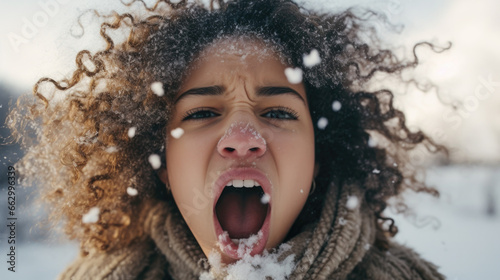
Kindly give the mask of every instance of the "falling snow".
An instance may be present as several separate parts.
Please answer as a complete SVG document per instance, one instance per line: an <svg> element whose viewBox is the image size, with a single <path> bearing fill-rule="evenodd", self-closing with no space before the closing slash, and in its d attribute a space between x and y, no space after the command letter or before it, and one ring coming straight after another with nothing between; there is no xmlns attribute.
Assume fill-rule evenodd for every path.
<svg viewBox="0 0 500 280"><path fill-rule="evenodd" d="M319 53L316 49L314 49L309 53L311 54L304 54L303 59L303 63L305 67L311 68L317 65L321 62L321 59Z"/></svg>
<svg viewBox="0 0 500 280"><path fill-rule="evenodd" d="M377 145L377 144L376 140L371 137L370 137L368 141L368 146L374 148L372 147L376 147Z"/></svg>
<svg viewBox="0 0 500 280"><path fill-rule="evenodd" d="M136 196L138 193L137 189L130 187L128 187L127 190L127 194L131 196Z"/></svg>
<svg viewBox="0 0 500 280"><path fill-rule="evenodd" d="M178 139L184 134L184 130L183 129L179 127L180 128L173 129L171 132L172 137L176 138L174 139Z"/></svg>
<svg viewBox="0 0 500 280"><path fill-rule="evenodd" d="M118 151L117 147L113 146L109 146L111 147L108 147L104 150L108 153L114 153Z"/></svg>
<svg viewBox="0 0 500 280"><path fill-rule="evenodd" d="M128 136L129 138L133 138L135 136L137 128L135 127L130 127L128 130Z"/></svg>
<svg viewBox="0 0 500 280"><path fill-rule="evenodd" d="M318 120L317 127L322 130L325 129L328 124L328 120L326 118L322 117Z"/></svg>
<svg viewBox="0 0 500 280"><path fill-rule="evenodd" d="M349 196L347 201L346 206L349 210L353 210L357 208L359 204L359 198L356 196Z"/></svg>
<svg viewBox="0 0 500 280"><path fill-rule="evenodd" d="M164 95L163 84L160 82L153 82L151 85L151 89L155 95L156 94L158 96L162 96Z"/></svg>
<svg viewBox="0 0 500 280"><path fill-rule="evenodd" d="M367 252L371 247L372 246L368 243L367 242L364 246L364 248Z"/></svg>
<svg viewBox="0 0 500 280"><path fill-rule="evenodd" d="M334 101L332 104L332 110L336 112L340 110L342 106L342 104L338 101Z"/></svg>
<svg viewBox="0 0 500 280"><path fill-rule="evenodd" d="M83 215L82 220L82 222L86 224L89 223L96 223L99 219L100 209L97 207L92 207L87 213Z"/></svg>
<svg viewBox="0 0 500 280"><path fill-rule="evenodd" d="M153 168L154 169L156 170L160 168L161 166L161 159L159 155L155 154L151 154L148 159L149 162Z"/></svg>
<svg viewBox="0 0 500 280"><path fill-rule="evenodd" d="M289 67L285 69L285 72L284 72L288 80L291 84L297 84L302 82L303 76L303 71L299 68L291 68Z"/></svg>
<svg viewBox="0 0 500 280"><path fill-rule="evenodd" d="M268 204L270 202L270 198L269 194L265 193L262 197L261 199L261 203L264 204Z"/></svg>
<svg viewBox="0 0 500 280"><path fill-rule="evenodd" d="M375 169L371 172L375 174L379 174L381 172L379 171L381 170Z"/></svg>

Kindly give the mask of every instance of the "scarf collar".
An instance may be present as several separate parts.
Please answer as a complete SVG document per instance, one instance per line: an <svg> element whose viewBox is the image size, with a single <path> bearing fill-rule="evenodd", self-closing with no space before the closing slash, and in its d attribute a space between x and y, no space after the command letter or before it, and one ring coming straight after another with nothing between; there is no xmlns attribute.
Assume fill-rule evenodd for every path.
<svg viewBox="0 0 500 280"><path fill-rule="evenodd" d="M363 201L361 191L353 185L346 185L339 190L333 184L328 187L327 197L318 222L313 225L306 226L304 230L287 242L287 250L281 250L278 261L290 260L290 255L294 260L294 269L289 278L294 279L316 279L329 278L342 279L346 277L362 259L373 243L375 238L375 226L373 213L366 208L365 203L356 203ZM223 278L228 271L211 266L177 210L171 205L159 204L151 210L145 225L150 235L169 263L169 272L174 279L198 279L202 274L206 279L215 278Z"/></svg>

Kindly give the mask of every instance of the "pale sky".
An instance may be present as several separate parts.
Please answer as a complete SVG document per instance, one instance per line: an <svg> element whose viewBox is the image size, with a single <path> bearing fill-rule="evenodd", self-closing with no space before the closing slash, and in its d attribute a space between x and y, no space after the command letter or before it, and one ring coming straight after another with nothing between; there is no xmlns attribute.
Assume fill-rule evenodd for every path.
<svg viewBox="0 0 500 280"><path fill-rule="evenodd" d="M496 0L422 0L418 1L404 0L374 0L339 1L319 0L313 1L299 0L309 8L341 10L354 5L371 8L385 12L393 23L406 25L400 34L383 35L386 41L395 46L406 46L407 50L414 43L425 40L444 46L451 40L454 48L443 54L435 54L425 49L419 51L422 63L416 71L417 77L430 81L439 86L441 99L463 105L458 112L440 104L434 91L423 93L412 88L405 94L396 94L396 104L405 111L410 125L420 127L439 141L447 144L453 148L453 157L458 160L500 162L500 2ZM11 1L1 0L0 5L0 82L28 90L42 76L61 78L74 69L75 54L81 49L96 50L104 44L94 42L97 26L89 26L90 33L79 39L70 35L81 32L76 23L77 17L89 8L97 8L104 12L122 7L118 0L103 1L95 0L81 1L59 0L29 0ZM90 16L84 17L84 21L90 21Z"/></svg>

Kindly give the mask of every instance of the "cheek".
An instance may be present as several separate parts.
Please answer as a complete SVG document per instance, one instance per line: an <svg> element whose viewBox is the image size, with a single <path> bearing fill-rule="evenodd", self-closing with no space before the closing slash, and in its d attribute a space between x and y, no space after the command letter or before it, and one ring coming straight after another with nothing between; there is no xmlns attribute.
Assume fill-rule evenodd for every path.
<svg viewBox="0 0 500 280"><path fill-rule="evenodd" d="M314 170L314 138L312 130L308 133L289 135L281 135L277 137L275 142L273 143L276 163L279 174L280 185L284 184L282 189L286 189L288 194L291 192L301 194L300 190L303 189L303 194L307 191L311 184Z"/></svg>
<svg viewBox="0 0 500 280"><path fill-rule="evenodd" d="M207 211L211 203L209 191L205 189L205 177L207 170L206 163L206 158L209 153L207 145L202 145L199 137L183 136L179 139L168 138L168 142L166 155L168 179L173 196L178 207L188 224L193 220L193 217L198 217Z"/></svg>
<svg viewBox="0 0 500 280"><path fill-rule="evenodd" d="M199 174L199 164L199 160L195 161L195 155L200 152L198 146L191 140L187 137L183 137L180 139L169 138L166 150L166 160L169 182L171 184L172 190L176 190L185 180L196 179L187 175L191 171L196 170L190 173Z"/></svg>
<svg viewBox="0 0 500 280"><path fill-rule="evenodd" d="M274 230L272 243L280 242L286 235L297 217L301 211L308 197L313 177L314 167L314 137L292 137L283 135L275 139L273 150L279 177L279 185L273 194L273 201L274 223L272 223Z"/></svg>

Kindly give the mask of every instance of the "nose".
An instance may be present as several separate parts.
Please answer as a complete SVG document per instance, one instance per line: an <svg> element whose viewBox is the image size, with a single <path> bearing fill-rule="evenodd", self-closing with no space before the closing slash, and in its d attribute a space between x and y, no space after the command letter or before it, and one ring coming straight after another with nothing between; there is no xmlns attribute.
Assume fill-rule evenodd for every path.
<svg viewBox="0 0 500 280"><path fill-rule="evenodd" d="M217 147L219 154L225 158L240 159L249 159L258 158L265 154L266 150L266 141L256 129L250 123L240 122L231 124L219 141Z"/></svg>

